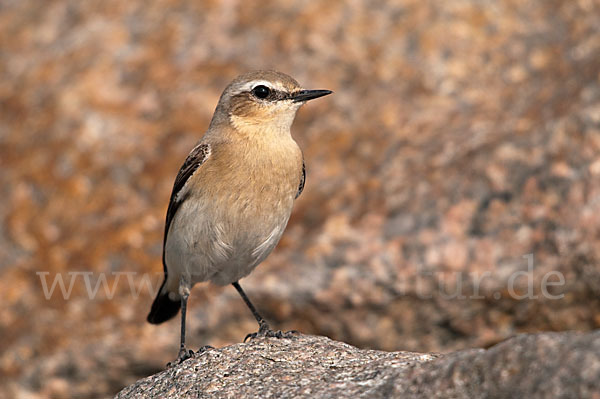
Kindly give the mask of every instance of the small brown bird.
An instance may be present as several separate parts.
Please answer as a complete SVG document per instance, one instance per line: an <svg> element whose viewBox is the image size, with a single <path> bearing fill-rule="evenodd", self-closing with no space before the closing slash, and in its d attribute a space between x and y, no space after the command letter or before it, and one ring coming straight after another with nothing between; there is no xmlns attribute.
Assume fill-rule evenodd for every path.
<svg viewBox="0 0 600 399"><path fill-rule="evenodd" d="M194 283L208 281L221 285L233 284L259 323L259 330L251 336L281 336L281 332L275 333L257 311L239 285L238 280L246 276L269 255L280 239L289 219L294 201L302 192L305 180L305 172L302 152L292 137L290 130L297 111L306 101L330 94L330 90L305 90L290 76L274 71L256 71L239 76L228 85L221 96L208 129L187 157L176 178L167 211L163 245L164 280L147 318L150 323L157 324L173 318L181 307L181 346L176 362L180 362L192 356L185 346L185 321L187 300Z"/></svg>

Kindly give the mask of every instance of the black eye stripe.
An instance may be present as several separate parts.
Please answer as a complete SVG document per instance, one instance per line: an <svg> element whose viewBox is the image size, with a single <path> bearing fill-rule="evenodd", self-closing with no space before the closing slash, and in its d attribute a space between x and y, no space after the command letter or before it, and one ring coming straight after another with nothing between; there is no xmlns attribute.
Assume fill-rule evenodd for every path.
<svg viewBox="0 0 600 399"><path fill-rule="evenodd" d="M290 94L286 92L277 90L275 90L273 94L273 99L276 100L284 100L290 98Z"/></svg>

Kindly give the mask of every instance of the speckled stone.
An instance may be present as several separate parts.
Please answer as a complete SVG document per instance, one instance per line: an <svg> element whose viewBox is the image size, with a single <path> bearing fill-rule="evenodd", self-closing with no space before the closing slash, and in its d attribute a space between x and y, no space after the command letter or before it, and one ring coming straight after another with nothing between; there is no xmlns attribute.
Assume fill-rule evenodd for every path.
<svg viewBox="0 0 600 399"><path fill-rule="evenodd" d="M118 393L115 399L184 398L212 397L219 398L295 398L299 397L314 398L491 398L598 398L600 394L600 331L586 334L566 333L523 334L488 349L464 350L445 355L363 350L323 337L303 335L292 339L257 339L245 344L238 344L201 353L179 365L139 381Z"/></svg>

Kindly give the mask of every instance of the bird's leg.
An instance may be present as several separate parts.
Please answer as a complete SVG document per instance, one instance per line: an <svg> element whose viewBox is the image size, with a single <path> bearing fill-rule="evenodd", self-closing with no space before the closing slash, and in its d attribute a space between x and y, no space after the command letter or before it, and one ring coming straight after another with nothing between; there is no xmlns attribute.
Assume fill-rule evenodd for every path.
<svg viewBox="0 0 600 399"><path fill-rule="evenodd" d="M238 282L231 283L238 292L248 307L259 324L259 328L258 332L249 334L245 337L244 342L248 340L248 338L265 337L290 338L294 336L297 331L282 332L283 331L275 331L271 330L269 325L265 319L260 315L245 293L242 289Z"/></svg>
<svg viewBox="0 0 600 399"><path fill-rule="evenodd" d="M178 356L175 360L167 365L169 367L179 364L184 361L188 359L193 355L193 351L186 349L185 344L186 313L187 306L187 302L190 292L190 285L187 279L183 276L181 276L179 291L181 299L181 327L180 344L180 348Z"/></svg>
<svg viewBox="0 0 600 399"><path fill-rule="evenodd" d="M263 333L270 330L270 328L267 322L258 312L245 293L242 289L238 282L231 283L236 289L250 310L257 321L259 325L259 333Z"/></svg>

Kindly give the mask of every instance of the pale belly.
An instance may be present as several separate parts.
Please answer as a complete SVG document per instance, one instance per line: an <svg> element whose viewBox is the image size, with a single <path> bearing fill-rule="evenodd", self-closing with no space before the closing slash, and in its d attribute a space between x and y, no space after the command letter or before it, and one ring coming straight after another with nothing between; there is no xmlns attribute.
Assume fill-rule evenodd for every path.
<svg viewBox="0 0 600 399"><path fill-rule="evenodd" d="M165 257L169 272L166 287L171 292L177 292L180 278L183 273L192 285L199 282L210 281L219 285L227 285L246 276L271 253L279 241L286 226L292 210L293 198L271 204L263 203L259 206L249 207L242 200L238 206L230 206L225 210L209 202L189 200L182 204L173 221L168 235L165 250Z"/></svg>

